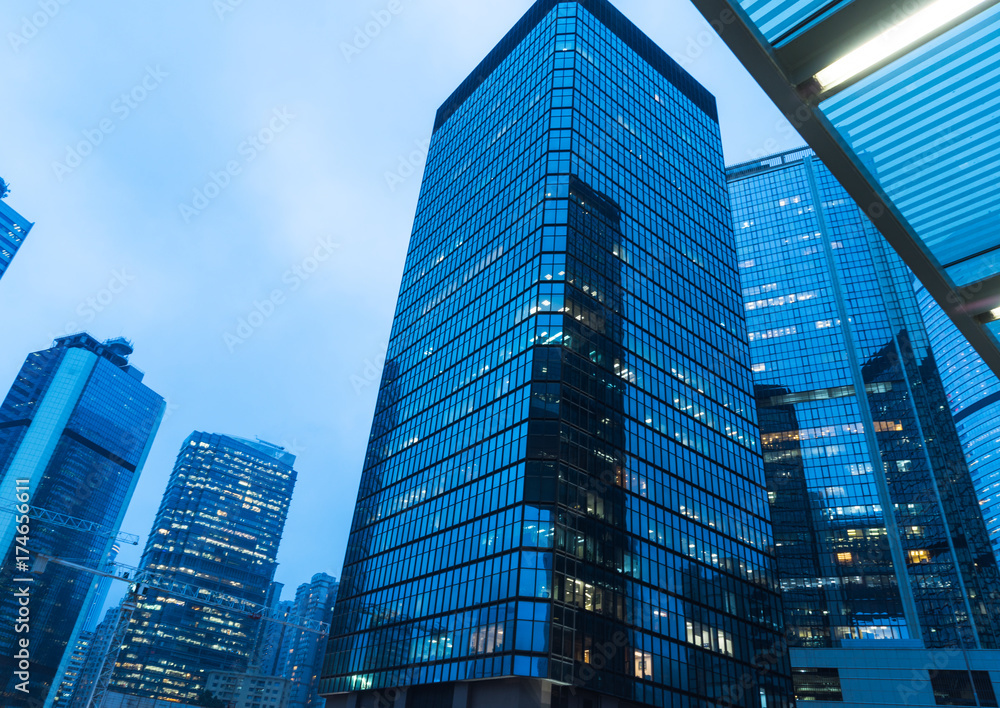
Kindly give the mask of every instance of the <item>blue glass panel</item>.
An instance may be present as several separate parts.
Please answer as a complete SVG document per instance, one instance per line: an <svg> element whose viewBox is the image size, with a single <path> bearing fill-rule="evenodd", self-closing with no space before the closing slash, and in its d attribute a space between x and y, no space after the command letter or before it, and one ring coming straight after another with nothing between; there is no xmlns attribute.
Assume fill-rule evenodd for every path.
<svg viewBox="0 0 1000 708"><path fill-rule="evenodd" d="M742 0L740 4L770 43L778 45L778 40L811 25L820 18L846 3L827 0L761 0Z"/></svg>
<svg viewBox="0 0 1000 708"><path fill-rule="evenodd" d="M1000 261L991 250L1000 247L1000 181L995 177L1000 169L1000 131L996 131L1000 102L1000 6L994 7L820 104L821 109L847 143L867 163L883 189L928 248L959 286L1000 273Z"/></svg>

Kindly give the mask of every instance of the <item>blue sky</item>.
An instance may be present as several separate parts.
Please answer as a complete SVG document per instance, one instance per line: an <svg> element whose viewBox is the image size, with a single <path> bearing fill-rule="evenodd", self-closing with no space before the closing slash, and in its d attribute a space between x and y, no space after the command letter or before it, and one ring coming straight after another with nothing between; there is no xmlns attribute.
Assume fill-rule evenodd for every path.
<svg viewBox="0 0 1000 708"><path fill-rule="evenodd" d="M28 352L48 347L54 337L85 329L101 339L125 335L136 343L132 362L146 372L146 382L170 403L123 527L145 540L181 441L194 430L264 438L297 453L299 478L279 558L278 580L289 590L321 570L339 576L417 196L425 151L436 109L531 4L529 0L493 3L452 0L266 3L261 0L176 0L170 3L88 3L81 0L6 0L1 38L6 102L1 114L0 175L13 185L8 204L37 224L0 285L4 321L0 352L0 387L7 389ZM734 163L801 145L801 141L687 0L617 0L620 9L718 97L727 162ZM385 23L361 51L347 50L374 14ZM121 560L137 565L141 547L124 549Z"/></svg>

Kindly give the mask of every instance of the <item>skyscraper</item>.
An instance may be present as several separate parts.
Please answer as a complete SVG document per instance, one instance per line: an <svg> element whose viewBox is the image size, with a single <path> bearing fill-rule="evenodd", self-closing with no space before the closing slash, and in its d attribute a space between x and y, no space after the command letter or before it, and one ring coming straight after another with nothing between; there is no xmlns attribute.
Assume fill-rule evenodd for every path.
<svg viewBox="0 0 1000 708"><path fill-rule="evenodd" d="M91 636L83 662L78 671L71 698L67 704L68 708L92 708L91 701L109 653L114 634L120 620L121 612L121 604L108 608L102 620L90 634Z"/></svg>
<svg viewBox="0 0 1000 708"><path fill-rule="evenodd" d="M53 565L30 582L13 582L25 577L28 564L17 547L99 569L109 560L124 515L166 406L162 398L142 383L143 374L128 362L133 346L122 338L101 343L85 333L57 339L51 348L29 354L0 409L0 504L9 515L0 527L0 549L5 560L0 575L0 588L30 587L29 631L21 634L14 626L19 613L18 599L9 592L0 599L0 668L2 672L0 705L27 705L26 700L53 700L50 690L72 658L72 647L103 584L87 573ZM22 638L28 638L31 669L27 695L16 687L24 680L15 675L15 656Z"/></svg>
<svg viewBox="0 0 1000 708"><path fill-rule="evenodd" d="M953 417L970 470L987 527L994 554L1000 560L1000 381L923 287L918 285L918 297L948 400L948 405Z"/></svg>
<svg viewBox="0 0 1000 708"><path fill-rule="evenodd" d="M69 705L74 691L84 667L91 643L94 637L93 632L84 630L79 633L72 648L67 648L67 652L71 653L53 698L53 704L58 708L63 708Z"/></svg>
<svg viewBox="0 0 1000 708"><path fill-rule="evenodd" d="M914 290L912 275L828 170L809 151L796 151L730 168L728 173L770 501L787 630L793 638L792 664L798 698L863 703L934 703L936 670L956 671L972 696L967 650L1000 649L1000 573L993 555ZM900 695L899 688L918 683L920 699Z"/></svg>
<svg viewBox="0 0 1000 708"><path fill-rule="evenodd" d="M331 705L482 706L693 706L716 700L753 708L785 705L790 685L781 657L762 675L753 666L777 642L780 619L746 341L714 98L605 0L539 0L441 108L434 129L341 581L321 687Z"/></svg>
<svg viewBox="0 0 1000 708"><path fill-rule="evenodd" d="M7 197L8 188L6 183L0 178L0 279L3 276L33 225L3 201Z"/></svg>
<svg viewBox="0 0 1000 708"><path fill-rule="evenodd" d="M325 650L325 635L271 622L265 630L265 645L260 670L261 675L282 677L290 681L288 708L323 708L326 702L318 695L319 677ZM324 573L318 573L312 577L311 582L298 585L294 601L280 602L279 606L287 617L310 619L329 624L336 598L338 584L335 578Z"/></svg>
<svg viewBox="0 0 1000 708"><path fill-rule="evenodd" d="M282 448L259 440L195 432L182 445L142 558L142 568L165 577L194 585L223 597L265 604L276 567L276 558L295 481L294 456ZM112 692L184 702L200 698L209 671L242 672L248 668L261 631L261 618L183 600L152 588L136 609L112 678Z"/></svg>

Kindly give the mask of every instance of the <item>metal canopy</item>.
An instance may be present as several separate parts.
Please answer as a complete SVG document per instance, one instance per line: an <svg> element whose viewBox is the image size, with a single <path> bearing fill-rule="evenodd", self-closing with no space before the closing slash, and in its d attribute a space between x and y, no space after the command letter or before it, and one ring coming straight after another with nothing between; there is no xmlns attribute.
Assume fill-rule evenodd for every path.
<svg viewBox="0 0 1000 708"><path fill-rule="evenodd" d="M1000 7L995 0L859 0L827 3L802 0L692 0L696 6L800 134L861 207L995 373L1000 374L1000 126ZM826 85L816 76L852 53L867 57L835 85ZM901 48L892 49L908 31L922 22L922 34ZM931 26L926 17L938 17Z"/></svg>

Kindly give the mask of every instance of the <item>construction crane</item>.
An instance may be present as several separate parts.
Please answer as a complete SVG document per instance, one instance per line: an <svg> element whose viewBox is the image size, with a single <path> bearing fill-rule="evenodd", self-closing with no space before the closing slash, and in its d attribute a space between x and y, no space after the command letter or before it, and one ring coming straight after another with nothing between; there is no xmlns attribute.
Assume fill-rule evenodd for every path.
<svg viewBox="0 0 1000 708"><path fill-rule="evenodd" d="M53 525L90 533L99 534L106 537L113 537L120 543L137 546L140 538L136 535L122 532L117 532L96 522L88 521L60 513L32 506L28 513L33 520L39 520L47 522ZM19 514L18 507L24 507L14 502L10 502L0 507L0 513Z"/></svg>
<svg viewBox="0 0 1000 708"><path fill-rule="evenodd" d="M164 575L118 563L109 563L107 571L92 568L70 561L43 554L36 554L31 573L42 574L50 563L98 576L131 584L129 591L120 608L117 625L111 636L99 677L86 704L88 708L101 708L131 620L140 600L151 590L169 594L205 606L246 615L252 619L266 621L325 636L329 633L329 624L321 621L286 615L266 606L250 601L235 598L223 592L203 588Z"/></svg>

